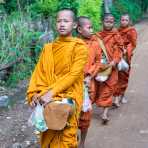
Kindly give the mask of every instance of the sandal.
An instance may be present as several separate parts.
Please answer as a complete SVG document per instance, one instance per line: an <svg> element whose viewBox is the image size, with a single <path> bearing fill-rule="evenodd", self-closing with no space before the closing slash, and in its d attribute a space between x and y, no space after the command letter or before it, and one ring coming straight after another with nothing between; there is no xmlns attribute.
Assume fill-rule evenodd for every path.
<svg viewBox="0 0 148 148"><path fill-rule="evenodd" d="M112 106L116 108L120 107L120 101L119 96L117 97L115 97L115 101L113 102Z"/></svg>
<svg viewBox="0 0 148 148"><path fill-rule="evenodd" d="M107 117L102 117L102 123L103 125L107 125L107 123L111 120Z"/></svg>
<svg viewBox="0 0 148 148"><path fill-rule="evenodd" d="M112 105L113 107L118 108L120 107L120 104L119 103L115 103L115 101Z"/></svg>

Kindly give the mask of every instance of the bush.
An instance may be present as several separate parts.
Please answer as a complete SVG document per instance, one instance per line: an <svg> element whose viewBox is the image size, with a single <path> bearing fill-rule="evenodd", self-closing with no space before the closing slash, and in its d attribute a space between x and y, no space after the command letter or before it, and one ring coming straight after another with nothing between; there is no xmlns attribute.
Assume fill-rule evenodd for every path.
<svg viewBox="0 0 148 148"><path fill-rule="evenodd" d="M19 10L24 10L26 6L31 4L35 3L36 0L4 0L4 3L2 5L4 6L5 10L8 14L10 14L15 11L19 11L17 10L21 11Z"/></svg>
<svg viewBox="0 0 148 148"><path fill-rule="evenodd" d="M55 12L57 11L58 5L58 0L46 0L42 1L38 1L30 6L29 5L29 10L32 14L33 17L36 17L37 15L41 15L45 17L45 18L51 16L55 16Z"/></svg>
<svg viewBox="0 0 148 148"><path fill-rule="evenodd" d="M34 30L34 28L31 28L31 24L32 24L31 18L27 13L26 17L19 13L14 13L10 16L7 16L3 17L3 21L0 22L0 50L1 48L0 57L0 66L3 66L7 64L11 63L15 61L19 58L22 58L23 62L22 63L18 63L17 66L13 66L13 69L11 69L12 73L12 78L10 72L10 76L8 79L9 82L15 83L14 81L26 78L31 72L32 69L34 65L34 61L32 60L31 53L32 52L31 49L32 41L35 40L37 41L42 33ZM14 79L14 77L17 77L17 79Z"/></svg>
<svg viewBox="0 0 148 148"><path fill-rule="evenodd" d="M77 16L77 14L79 6L79 4L77 0L59 0L58 6L58 10L64 9L65 8L72 9Z"/></svg>
<svg viewBox="0 0 148 148"><path fill-rule="evenodd" d="M81 16L89 16L91 19L93 23L94 29L96 31L101 28L101 22L102 8L103 0L94 0L96 1L88 0L79 0L79 4L78 15Z"/></svg>

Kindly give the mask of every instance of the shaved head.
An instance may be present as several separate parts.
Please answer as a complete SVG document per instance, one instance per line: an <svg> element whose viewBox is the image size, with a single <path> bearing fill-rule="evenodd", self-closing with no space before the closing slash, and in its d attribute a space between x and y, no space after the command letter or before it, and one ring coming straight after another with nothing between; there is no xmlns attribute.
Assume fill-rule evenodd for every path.
<svg viewBox="0 0 148 148"><path fill-rule="evenodd" d="M74 12L70 9L64 9L60 10L57 14L56 23L56 27L58 32L60 36L71 36L72 34L73 29L77 28L76 27L75 16Z"/></svg>
<svg viewBox="0 0 148 148"><path fill-rule="evenodd" d="M104 19L102 20L106 20L111 19L114 21L114 17L111 13L107 13L104 15Z"/></svg>
<svg viewBox="0 0 148 148"><path fill-rule="evenodd" d="M120 26L124 28L129 26L132 25L132 22L131 22L129 14L126 13L126 14L121 15L120 22Z"/></svg>
<svg viewBox="0 0 148 148"><path fill-rule="evenodd" d="M112 14L108 13L107 14L106 13L104 17L103 24L104 30L111 31L113 29L114 25L114 16Z"/></svg>
<svg viewBox="0 0 148 148"><path fill-rule="evenodd" d="M90 22L90 21L89 17L83 16L81 16L77 18L77 23L78 27L82 27L86 24L84 23Z"/></svg>
<svg viewBox="0 0 148 148"><path fill-rule="evenodd" d="M73 10L71 9L66 8L59 10L57 14L57 18L58 17L60 13L65 12L69 13L70 14L72 19L74 20L72 21L76 21L76 16Z"/></svg>
<svg viewBox="0 0 148 148"><path fill-rule="evenodd" d="M77 31L79 35L83 38L90 39L93 33L93 29L91 19L90 21L89 17L84 16L80 16L79 18L78 16L77 23Z"/></svg>
<svg viewBox="0 0 148 148"><path fill-rule="evenodd" d="M127 13L123 14L122 13L121 17L128 17L130 21L130 15Z"/></svg>

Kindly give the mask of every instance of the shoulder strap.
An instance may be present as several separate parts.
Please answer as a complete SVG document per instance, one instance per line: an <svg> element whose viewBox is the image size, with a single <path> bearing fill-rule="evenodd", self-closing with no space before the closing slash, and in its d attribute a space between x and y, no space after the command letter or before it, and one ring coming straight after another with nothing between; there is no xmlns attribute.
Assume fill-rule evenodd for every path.
<svg viewBox="0 0 148 148"><path fill-rule="evenodd" d="M102 50L108 61L109 61L109 60L106 48L103 42L100 38L97 37L97 39Z"/></svg>

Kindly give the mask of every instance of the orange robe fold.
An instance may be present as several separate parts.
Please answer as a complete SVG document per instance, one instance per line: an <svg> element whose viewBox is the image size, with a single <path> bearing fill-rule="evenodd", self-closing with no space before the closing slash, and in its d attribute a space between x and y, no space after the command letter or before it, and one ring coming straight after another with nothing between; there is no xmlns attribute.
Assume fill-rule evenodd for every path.
<svg viewBox="0 0 148 148"><path fill-rule="evenodd" d="M56 100L60 100L63 98L72 98L76 103L76 112L69 118L70 127L66 127L63 131L59 131L59 132L51 130L47 130L46 132L41 133L41 148L48 148L46 147L55 148L59 147L62 148L77 147L77 127L78 129L77 121L78 115L81 109L83 98L83 72L84 66L87 60L87 49L85 43L81 40L77 38L69 37L61 37L50 44L46 44L44 47L36 67L32 75L27 93L28 102L32 101L31 100L33 95L37 93L41 95L45 94L48 90L52 90L53 94L54 94L53 99Z"/></svg>
<svg viewBox="0 0 148 148"><path fill-rule="evenodd" d="M98 57L102 54L98 53L102 50L98 49L100 48L95 36L93 36L89 39L86 39L84 40L87 45L88 49L88 59L84 69L84 76L91 75L89 76L93 76L96 68L97 67L99 63L98 63L100 58ZM92 111L90 110L86 112L81 111L80 117L79 120L79 129L82 131L84 131L88 129L90 124L92 113ZM90 86L90 91L89 89L90 94L94 94L96 90L91 87ZM95 85L93 84L92 83L95 83L94 82L92 79L91 86L92 85Z"/></svg>
<svg viewBox="0 0 148 148"><path fill-rule="evenodd" d="M117 67L113 67L112 72L108 79L104 82L94 82L97 84L95 85L94 86L96 90L96 94L95 98L93 102L97 104L98 106L103 107L108 107L112 106L113 95L115 90L115 87L117 83L118 79L118 72ZM104 31L97 33L97 37L98 36L103 40L104 44L105 45L109 60L109 64L112 60L113 61L117 64L118 64L122 56L122 54L123 42L121 37L117 30L113 29L112 31Z"/></svg>
<svg viewBox="0 0 148 148"><path fill-rule="evenodd" d="M119 28L119 32L123 40L124 46L124 47L127 52L125 56L126 59L131 69L131 62L133 54L133 52L136 47L137 36L137 32L136 32L135 28L131 27L126 27L128 28ZM115 96L120 96L124 95L126 90L128 86L129 77L130 73L130 68L129 71L125 72L127 71L123 71L119 72L119 79L116 89Z"/></svg>

